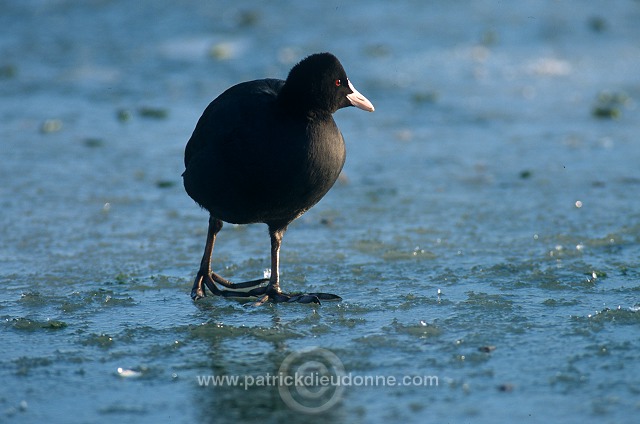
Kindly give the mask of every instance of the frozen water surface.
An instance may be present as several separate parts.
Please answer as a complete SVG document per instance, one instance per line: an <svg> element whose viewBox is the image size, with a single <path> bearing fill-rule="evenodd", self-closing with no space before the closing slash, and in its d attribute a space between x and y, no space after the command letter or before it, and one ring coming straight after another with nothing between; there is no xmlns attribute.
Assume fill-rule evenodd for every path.
<svg viewBox="0 0 640 424"><path fill-rule="evenodd" d="M0 171L0 312L3 347L0 353L0 421L5 422L397 422L631 422L640 412L640 209L639 138L640 3L636 1L417 2L99 1L0 1L0 143L2 147ZM335 114L347 142L348 158L343 177L324 200L290 227L282 250L283 286L293 291L320 290L339 293L345 300L320 306L270 304L256 309L234 299L208 298L195 304L188 297L205 239L207 216L184 193L181 182L183 148L204 107L225 88L242 80L284 76L297 60L316 51L331 51L341 59L353 83L377 106L374 115L348 108ZM221 274L236 281L259 278L269 265L266 226L226 226L218 237L214 265ZM350 378L334 400L335 386L292 387L256 383L263 376L283 375L283 365L318 376L339 372ZM205 376L239 376L248 386L200 384ZM331 408L310 415L298 405L331 402ZM358 384L366 377L383 377L375 385Z"/></svg>

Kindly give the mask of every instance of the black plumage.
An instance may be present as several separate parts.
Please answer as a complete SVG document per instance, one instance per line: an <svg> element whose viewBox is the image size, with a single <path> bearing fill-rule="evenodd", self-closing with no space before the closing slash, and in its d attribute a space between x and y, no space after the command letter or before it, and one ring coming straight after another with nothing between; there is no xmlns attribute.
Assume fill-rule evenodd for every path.
<svg viewBox="0 0 640 424"><path fill-rule="evenodd" d="M202 262L191 293L194 299L204 297L204 284L215 294L229 296L259 296L262 300L310 302L339 297L320 293L291 296L281 292L279 284L279 251L282 237L289 224L318 202L335 183L345 162L344 139L331 115L340 108L354 106L370 111L374 110L372 104L354 88L337 58L328 52L309 56L292 68L286 80L264 79L240 83L228 89L210 103L199 120L185 150L184 186L189 196L210 213L208 237ZM264 223L268 225L272 243L271 278L236 284L231 283L210 270L211 256L216 235L224 222L239 224Z"/></svg>

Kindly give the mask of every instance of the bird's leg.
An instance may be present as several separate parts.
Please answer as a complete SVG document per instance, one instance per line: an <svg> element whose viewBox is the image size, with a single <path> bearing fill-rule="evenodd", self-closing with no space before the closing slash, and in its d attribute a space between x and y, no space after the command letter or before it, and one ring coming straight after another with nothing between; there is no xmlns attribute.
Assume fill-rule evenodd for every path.
<svg viewBox="0 0 640 424"><path fill-rule="evenodd" d="M211 264L213 249L217 233L221 230L223 223L219 220L210 216L206 243L201 263L200 268L197 274L192 288L191 295L192 299L197 300L206 296L204 285L208 286L213 294L219 294L219 290L211 280Z"/></svg>
<svg viewBox="0 0 640 424"><path fill-rule="evenodd" d="M269 280L262 279L236 284L234 284L215 273L211 269L212 254L217 233L221 230L224 222L211 216L209 222L206 245L201 262L200 268L196 276L191 293L191 297L195 300L205 297L205 285L214 295L247 297L254 296L251 291L256 290L261 293L266 287L258 287ZM216 283L228 289L228 290L221 289L217 287ZM235 290L241 290L236 292Z"/></svg>
<svg viewBox="0 0 640 424"><path fill-rule="evenodd" d="M270 298L276 301L286 301L289 299L284 295L282 293L280 287L279 275L280 249L283 236L286 230L286 227L279 229L274 229L269 226L269 231L271 242L271 274L269 280L269 282L264 295L256 304L262 304Z"/></svg>
<svg viewBox="0 0 640 424"><path fill-rule="evenodd" d="M280 249L283 237L287 227L277 228L272 228L270 225L269 230L271 241L271 275L267 286L263 296L254 304L261 305L270 299L275 302L320 303L320 300L341 300L340 296L326 293L290 294L283 293L280 287L279 271L280 253Z"/></svg>
<svg viewBox="0 0 640 424"><path fill-rule="evenodd" d="M268 290L278 294L281 293L279 276L280 254L280 249L282 242L283 236L286 230L286 226L284 229L273 230L269 230L271 242L271 273L269 281Z"/></svg>

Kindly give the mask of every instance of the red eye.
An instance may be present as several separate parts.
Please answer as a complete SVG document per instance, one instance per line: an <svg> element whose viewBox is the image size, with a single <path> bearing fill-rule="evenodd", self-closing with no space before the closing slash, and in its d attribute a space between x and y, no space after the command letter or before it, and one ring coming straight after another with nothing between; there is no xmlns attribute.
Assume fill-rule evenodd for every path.
<svg viewBox="0 0 640 424"><path fill-rule="evenodd" d="M336 79L335 82L336 87L342 86L341 85L341 81L340 79Z"/></svg>

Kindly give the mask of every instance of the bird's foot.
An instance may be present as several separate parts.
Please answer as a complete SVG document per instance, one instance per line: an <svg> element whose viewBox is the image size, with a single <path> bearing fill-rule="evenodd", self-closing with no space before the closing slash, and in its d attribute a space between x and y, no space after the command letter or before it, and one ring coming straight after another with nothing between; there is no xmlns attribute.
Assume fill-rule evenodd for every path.
<svg viewBox="0 0 640 424"><path fill-rule="evenodd" d="M312 303L321 304L321 301L339 301L343 299L335 294L325 293L306 293L288 294L276 289L269 283L269 279L261 279L239 283L232 283L213 272L210 273L199 271L195 279L191 294L192 300L197 300L205 297L206 293L205 286L214 295L225 297L236 297L240 298L255 297L259 298L253 305L261 305L270 300L275 303L300 303L305 304Z"/></svg>
<svg viewBox="0 0 640 424"><path fill-rule="evenodd" d="M252 290L256 293L263 290L264 292L254 304L256 306L262 305L270 300L275 303L297 303L308 304L310 303L321 304L321 300L332 301L339 301L343 299L335 294L323 293L310 293L288 294L275 289L269 285L263 288Z"/></svg>
<svg viewBox="0 0 640 424"><path fill-rule="evenodd" d="M199 271L196 277L192 289L191 296L194 301L206 297L206 292L205 287L209 289L213 295L227 297L254 297L261 293L263 293L267 286L265 285L270 281L267 279L262 279L239 283L234 284L214 273ZM258 294L254 294L253 291L258 291ZM218 285L223 287L222 289Z"/></svg>

